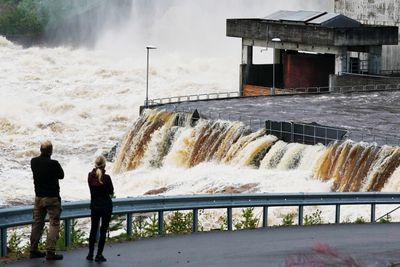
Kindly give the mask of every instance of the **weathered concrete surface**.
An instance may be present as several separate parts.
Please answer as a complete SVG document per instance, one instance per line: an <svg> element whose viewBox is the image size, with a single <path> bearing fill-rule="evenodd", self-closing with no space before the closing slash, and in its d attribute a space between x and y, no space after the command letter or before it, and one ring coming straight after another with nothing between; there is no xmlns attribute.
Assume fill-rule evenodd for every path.
<svg viewBox="0 0 400 267"><path fill-rule="evenodd" d="M335 0L335 12L340 13L364 23L379 25L393 25L400 26L400 1L396 0ZM400 46L383 46L382 56L382 69L387 70L396 69L400 69Z"/></svg>
<svg viewBox="0 0 400 267"><path fill-rule="evenodd" d="M214 267L271 266L284 266L285 261L304 259L304 255L325 263L317 266L348 266L340 258L313 252L312 247L316 245L323 250L324 246L317 244L326 244L333 248L342 258L350 257L362 266L375 267L391 266L395 263L400 262L400 238L399 223L388 224L362 225L357 224L339 225L328 225L299 227L295 226L231 232L213 232L155 238L106 246L104 255L108 258L107 262L100 264L104 267L109 266L144 266L149 267L158 266L201 266ZM22 267L57 266L63 267L100 266L85 260L87 249L78 249L64 253L64 260L57 262L47 262L42 259L27 260L5 265L11 267ZM292 265L296 266L311 266L309 265Z"/></svg>
<svg viewBox="0 0 400 267"><path fill-rule="evenodd" d="M265 42L277 36L281 39L281 44L283 49L287 49L298 50L292 48L292 46L299 47L298 45L325 46L327 51L328 47L343 46L353 46L354 51L358 51L356 46L366 46L388 44L398 44L398 28L394 26L367 26L351 28L333 28L310 25L297 25L286 23L281 23L258 19L227 19L226 30L226 35L230 37L236 37L254 40L259 40L269 47L273 47L273 42L270 46Z"/></svg>
<svg viewBox="0 0 400 267"><path fill-rule="evenodd" d="M400 23L400 4L398 0L335 0L335 12L339 12L345 15L362 22L370 22L375 23L386 22L386 24L390 25L389 22L392 22L391 26L392 25Z"/></svg>

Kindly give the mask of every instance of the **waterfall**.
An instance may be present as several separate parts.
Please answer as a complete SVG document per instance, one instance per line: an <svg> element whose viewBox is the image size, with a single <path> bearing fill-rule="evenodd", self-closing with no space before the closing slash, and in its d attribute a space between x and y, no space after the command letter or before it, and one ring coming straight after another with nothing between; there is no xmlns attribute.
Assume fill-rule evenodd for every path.
<svg viewBox="0 0 400 267"><path fill-rule="evenodd" d="M381 191L385 185L398 188L399 181L400 148L387 146L379 147L375 144L371 144L363 142L355 142L351 140L338 141L327 146L321 144L313 145L294 143L286 143L267 133L265 128L252 133L242 122L218 120L214 121L201 118L194 124L191 119L191 114L184 114L153 110L146 110L132 126L124 138L119 149L115 165L115 172L122 172L131 170L141 166L152 168L158 168L162 166L173 166L187 168L191 168L201 163L213 161L219 164L227 164L240 167L249 167L257 169L261 172L266 169L275 169L281 171L297 170L310 171L314 179L331 182L331 190L342 192L373 191ZM397 182L388 183L392 175Z"/></svg>
<svg viewBox="0 0 400 267"><path fill-rule="evenodd" d="M173 124L177 118L177 114L168 112L156 112L147 110L134 124L131 129L124 138L121 147L117 157L114 171L119 172L134 169L139 166L147 148L148 144L152 139L157 131L162 127L164 128L163 132L165 133Z"/></svg>
<svg viewBox="0 0 400 267"><path fill-rule="evenodd" d="M266 168L271 169L276 167L284 155L287 149L287 143L282 141L278 141L270 150L261 162L260 168Z"/></svg>

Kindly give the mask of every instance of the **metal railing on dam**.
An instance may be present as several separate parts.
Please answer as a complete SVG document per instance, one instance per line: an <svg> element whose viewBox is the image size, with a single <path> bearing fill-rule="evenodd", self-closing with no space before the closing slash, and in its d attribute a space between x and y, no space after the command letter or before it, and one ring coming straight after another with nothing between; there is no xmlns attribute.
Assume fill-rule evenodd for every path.
<svg viewBox="0 0 400 267"><path fill-rule="evenodd" d="M218 93L211 93L197 94L189 95L177 96L160 98L150 99L148 101L148 105L150 106L166 104L172 103L176 103L188 101L199 101L203 100L222 99L237 97L241 97L240 96L239 92L220 92ZM144 104L146 107L146 100Z"/></svg>
<svg viewBox="0 0 400 267"><path fill-rule="evenodd" d="M346 86L316 87L312 87L290 88L281 89L277 92L275 96L283 95L287 95L310 94L310 95L332 93L345 93L358 92L381 91L387 91L400 90L400 84L392 83L386 84L370 84L360 85ZM239 92L235 91L226 92L210 93L197 94L177 96L159 98L149 99L147 104L151 107L152 106L157 106L167 104L184 102L191 101L201 101L208 100L225 99L243 97L266 96L270 96L270 93L260 88L259 94L251 96L241 96ZM146 101L143 105L146 106Z"/></svg>
<svg viewBox="0 0 400 267"><path fill-rule="evenodd" d="M192 232L198 232L198 219L199 209L226 209L226 220L228 232L233 230L233 223L232 208L258 207L262 208L262 227L268 227L268 207L281 207L294 206L298 207L298 225L303 225L303 210L305 206L317 206L326 205L335 206L335 224L340 223L341 210L341 206L346 205L370 205L370 222L375 222L376 209L376 205L387 204L400 204L400 193L382 193L370 192L368 193L297 193L281 194L273 193L239 194L201 195L179 196L165 196L141 197L118 199L113 200L114 207L113 214L126 216L126 229L128 236L132 235L132 215L136 213L142 213L153 212L158 213L158 234L162 235L164 232L164 212L183 210L189 210L193 211ZM32 206L22 206L9 208L0 209L0 218L1 256L7 256L7 228L32 224ZM71 224L73 219L90 217L89 201L63 202L63 210L61 218L64 222L64 236L66 248L71 245Z"/></svg>

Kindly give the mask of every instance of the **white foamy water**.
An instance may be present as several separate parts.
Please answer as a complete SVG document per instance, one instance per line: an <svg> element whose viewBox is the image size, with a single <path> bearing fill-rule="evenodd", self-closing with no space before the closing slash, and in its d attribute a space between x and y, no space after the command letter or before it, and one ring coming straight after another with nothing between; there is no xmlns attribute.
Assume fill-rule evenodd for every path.
<svg viewBox="0 0 400 267"><path fill-rule="evenodd" d="M0 180L5 186L0 189L0 198L4 201L25 201L33 196L33 189L29 164L30 158L38 154L40 140L52 139L54 147L54 158L59 160L66 172L66 180L61 182L62 194L66 199L79 199L87 196L88 191L84 183L92 161L101 152L110 150L122 137L138 115L139 107L144 101L145 69L134 58L115 61L107 52L84 50L73 50L66 48L34 48L24 49L0 37L0 58L1 66L0 77L2 97L0 99L0 145L1 149L0 168ZM214 92L216 88L226 88L232 90L236 81L234 72L226 74L221 68L222 63L214 64L217 59L198 59L194 61L186 60L182 65L169 67L157 66L151 68L151 97L172 96L182 94L193 94L199 92ZM200 71L204 75L218 73L226 77L221 80L206 80L202 83L192 81L191 77L196 76ZM8 189L15 188L18 183L18 194ZM202 69L202 65L208 66Z"/></svg>
<svg viewBox="0 0 400 267"><path fill-rule="evenodd" d="M0 169L0 181L3 185L0 190L0 200L7 203L20 202L30 202L33 197L33 187L29 162L32 157L37 155L40 141L46 139L52 140L54 144L54 158L60 161L67 175L61 183L61 195L65 200L87 199L89 192L86 185L86 176L96 155L109 150L120 140L138 115L138 109L144 100L145 76L144 68L133 59L125 59L114 62L106 52L85 50L73 50L66 48L34 48L24 49L0 37L0 59L2 69L0 76L2 95L0 102L0 144L1 148ZM236 187L248 183L260 184L253 190L259 192L299 191L328 191L330 187L320 182L310 180L311 172L295 173L289 175L278 172L218 165L210 163L206 166L202 165L186 170L171 166L158 169L147 168L113 176L116 186L116 192L119 197L142 194L149 190L165 186L172 189L167 194L207 193L228 186ZM225 61L218 63L218 59L197 59L193 62L187 61L178 67L170 67L156 66L151 69L151 96L156 97L203 92L214 92L216 88L221 89L226 88L234 90L236 81L236 71L226 72L221 69ZM190 77L197 75L200 70L204 76L221 73L217 80L210 79L195 83ZM294 179L298 181L298 186L292 187ZM283 174L287 179L279 179Z"/></svg>
<svg viewBox="0 0 400 267"><path fill-rule="evenodd" d="M144 32L141 24L136 21L139 17L134 17L118 30L111 29L100 36L95 50L62 47L50 48L22 48L0 36L0 184L0 204L29 203L34 198L33 185L29 163L31 158L38 155L40 140L51 139L54 146L53 158L59 160L65 171L65 178L61 183L61 195L64 200L88 199L89 191L86 184L87 174L92 168L92 162L97 155L112 148L124 135L138 115L139 108L145 97L146 57L144 45L155 41L159 49L151 51L149 98L223 91L237 91L240 54L240 40L225 37L225 19L229 17L240 17L249 16L262 17L279 9L324 9L323 1L283 1L272 6L272 1L258 1L252 6L243 0L233 3L229 1L203 1L200 8L192 1L170 1L159 11L156 1L152 2L157 15L151 18L152 23ZM236 187L251 183L257 184L249 191L268 192L329 191L329 184L311 179L311 170L292 172L223 165L214 163L204 163L190 169L184 169L168 165L159 169L148 167L112 176L115 184L117 197L140 195L150 190L168 186L167 194L186 194L214 192L228 186ZM213 10L208 21L203 20L204 10ZM189 24L198 26L188 32ZM188 23L187 28L182 25L186 19ZM113 169L111 163L107 169Z"/></svg>

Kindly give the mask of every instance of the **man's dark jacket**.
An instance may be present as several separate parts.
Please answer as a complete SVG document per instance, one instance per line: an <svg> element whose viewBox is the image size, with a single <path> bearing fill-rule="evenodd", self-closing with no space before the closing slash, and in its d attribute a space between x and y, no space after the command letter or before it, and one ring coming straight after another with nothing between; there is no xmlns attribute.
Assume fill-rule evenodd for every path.
<svg viewBox="0 0 400 267"><path fill-rule="evenodd" d="M59 190L60 192L59 183L59 179L64 179L64 173L62 168L58 161L50 159L50 156L41 155L31 159L31 169L32 169L35 188L35 193L37 197L60 197Z"/></svg>

